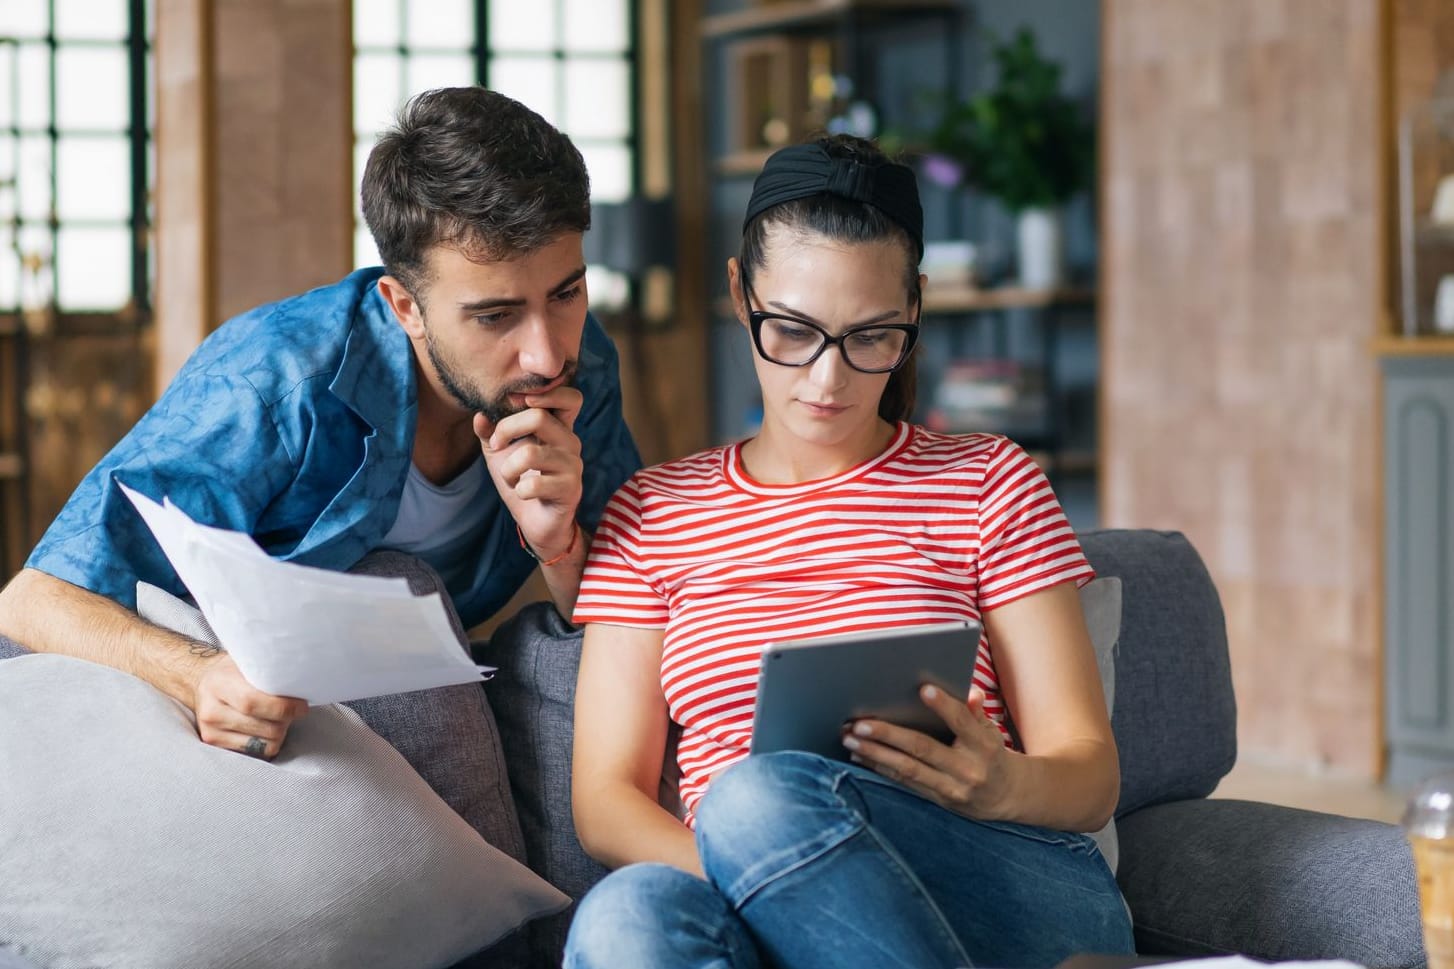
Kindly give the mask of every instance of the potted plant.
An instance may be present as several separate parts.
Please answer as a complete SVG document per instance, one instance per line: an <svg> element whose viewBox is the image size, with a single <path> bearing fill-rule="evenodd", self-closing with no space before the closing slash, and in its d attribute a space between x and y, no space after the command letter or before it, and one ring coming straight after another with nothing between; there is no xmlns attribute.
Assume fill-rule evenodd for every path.
<svg viewBox="0 0 1454 969"><path fill-rule="evenodd" d="M1061 66L1041 56L1032 33L1023 27L1011 41L995 47L992 54L998 70L998 82L986 91L950 105L929 137L931 150L956 162L962 171L962 181L1001 201L1017 218L1021 285L1047 289L1063 282L1061 206L1091 183L1095 152L1093 127L1078 104L1061 92Z"/></svg>

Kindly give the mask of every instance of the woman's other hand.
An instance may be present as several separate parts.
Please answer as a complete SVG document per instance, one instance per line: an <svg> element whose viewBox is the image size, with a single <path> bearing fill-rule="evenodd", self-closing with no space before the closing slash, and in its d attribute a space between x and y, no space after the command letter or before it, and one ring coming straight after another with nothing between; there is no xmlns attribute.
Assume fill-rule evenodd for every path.
<svg viewBox="0 0 1454 969"><path fill-rule="evenodd" d="M1001 731L984 712L985 694L974 685L964 701L931 684L920 688L920 699L943 720L955 737L949 745L917 730L873 719L857 720L843 738L853 760L945 807L965 816L983 819L1005 819L1009 802L1009 756Z"/></svg>

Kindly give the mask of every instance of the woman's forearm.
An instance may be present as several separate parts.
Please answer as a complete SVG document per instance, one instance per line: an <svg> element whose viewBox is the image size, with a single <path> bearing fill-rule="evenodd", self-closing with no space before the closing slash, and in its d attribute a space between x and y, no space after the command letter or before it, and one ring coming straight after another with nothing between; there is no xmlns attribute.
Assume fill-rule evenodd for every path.
<svg viewBox="0 0 1454 969"><path fill-rule="evenodd" d="M1119 765L1115 748L1099 742L1086 742L1068 745L1058 751L1035 755L1009 752L1005 764L1008 782L1001 819L1070 831L1093 831L1103 827L1113 814L1119 795Z"/></svg>
<svg viewBox="0 0 1454 969"><path fill-rule="evenodd" d="M623 782L587 787L577 786L574 791L573 806L578 837L583 847L593 858L612 869L639 862L662 862L700 876L703 872L692 832L682 822L637 788Z"/></svg>

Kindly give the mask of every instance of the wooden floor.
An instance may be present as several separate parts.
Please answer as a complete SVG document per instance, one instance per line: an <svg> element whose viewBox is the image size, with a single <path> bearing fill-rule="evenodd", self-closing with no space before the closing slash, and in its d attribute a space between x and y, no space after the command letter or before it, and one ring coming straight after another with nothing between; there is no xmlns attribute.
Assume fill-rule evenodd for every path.
<svg viewBox="0 0 1454 969"><path fill-rule="evenodd" d="M1330 772L1311 772L1304 769L1243 759L1221 783L1213 796L1263 801L1307 809L1398 823L1410 792L1396 791L1366 780Z"/></svg>

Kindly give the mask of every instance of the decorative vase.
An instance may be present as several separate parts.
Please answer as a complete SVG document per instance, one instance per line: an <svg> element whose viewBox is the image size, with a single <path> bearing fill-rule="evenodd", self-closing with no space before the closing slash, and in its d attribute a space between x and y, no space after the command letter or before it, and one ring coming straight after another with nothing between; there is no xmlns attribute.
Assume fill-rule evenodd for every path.
<svg viewBox="0 0 1454 969"><path fill-rule="evenodd" d="M1030 208L1019 213L1017 221L1019 279L1021 286L1032 289L1050 289L1060 286L1064 280L1064 264L1062 214L1059 209L1045 208Z"/></svg>

